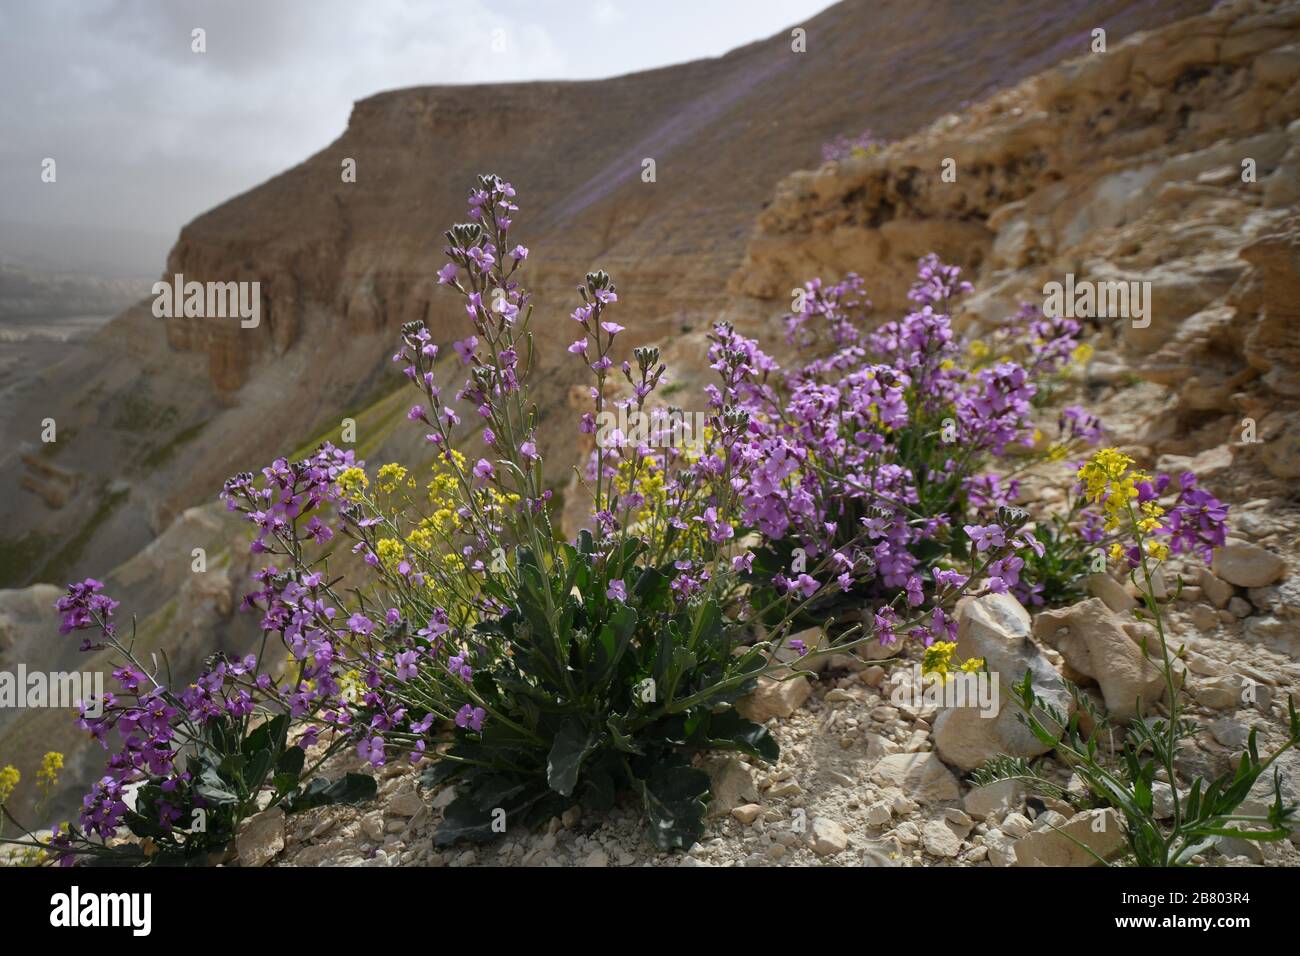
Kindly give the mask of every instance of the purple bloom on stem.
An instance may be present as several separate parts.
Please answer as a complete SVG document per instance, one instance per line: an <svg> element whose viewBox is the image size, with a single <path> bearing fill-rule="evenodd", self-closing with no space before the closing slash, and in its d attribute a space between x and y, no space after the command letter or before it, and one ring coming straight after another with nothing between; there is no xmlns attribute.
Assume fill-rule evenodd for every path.
<svg viewBox="0 0 1300 956"><path fill-rule="evenodd" d="M483 708L466 703L461 707L456 716L455 722L458 727L471 730L477 732L481 731L486 712Z"/></svg>
<svg viewBox="0 0 1300 956"><path fill-rule="evenodd" d="M358 742L357 749L358 756L375 767L384 766L385 760L383 737L375 736L368 738L364 738Z"/></svg>
<svg viewBox="0 0 1300 956"><path fill-rule="evenodd" d="M609 582L606 593L606 597L610 599L626 603L627 597L625 583L622 579L614 579Z"/></svg>

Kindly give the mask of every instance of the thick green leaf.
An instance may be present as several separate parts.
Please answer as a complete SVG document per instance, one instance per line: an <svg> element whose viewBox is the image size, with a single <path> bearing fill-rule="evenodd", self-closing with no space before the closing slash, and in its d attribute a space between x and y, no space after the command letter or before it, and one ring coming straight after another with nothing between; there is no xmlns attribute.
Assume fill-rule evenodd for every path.
<svg viewBox="0 0 1300 956"><path fill-rule="evenodd" d="M703 771L683 765L669 765L659 764L652 769L647 779L636 781L646 810L654 843L661 850L685 849L697 842L703 831L703 822L710 794L708 775Z"/></svg>
<svg viewBox="0 0 1300 956"><path fill-rule="evenodd" d="M332 782L319 777L312 780L307 786L302 788L283 803L286 813L294 813L320 806L336 804L355 804L375 798L377 787L375 778L366 774L354 773L347 773L344 777Z"/></svg>
<svg viewBox="0 0 1300 956"><path fill-rule="evenodd" d="M563 796L570 796L577 782L583 762L595 746L599 738L585 727L575 718L570 718L561 727L554 739L547 761L547 782L551 789Z"/></svg>
<svg viewBox="0 0 1300 956"><path fill-rule="evenodd" d="M704 745L708 748L735 749L775 764L779 758L780 746L766 726L743 718L735 711L730 709L718 714L710 714L703 725Z"/></svg>

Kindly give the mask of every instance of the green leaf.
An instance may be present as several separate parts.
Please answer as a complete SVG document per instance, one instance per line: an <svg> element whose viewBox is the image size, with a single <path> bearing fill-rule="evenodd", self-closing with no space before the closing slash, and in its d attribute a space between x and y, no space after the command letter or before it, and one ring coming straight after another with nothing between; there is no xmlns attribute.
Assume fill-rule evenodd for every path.
<svg viewBox="0 0 1300 956"><path fill-rule="evenodd" d="M703 831L703 823L709 797L709 777L704 771L686 766L657 764L645 780L636 780L648 816L653 842L660 850L686 849L698 841Z"/></svg>
<svg viewBox="0 0 1300 956"><path fill-rule="evenodd" d="M461 840L480 843L490 840L514 826L527 827L538 815L552 814L562 801L537 778L526 778L512 774L481 773L463 784L457 796L448 806L434 838L435 845L446 846Z"/></svg>
<svg viewBox="0 0 1300 956"><path fill-rule="evenodd" d="M780 746L766 726L746 719L732 709L721 713L709 715L703 726L705 747L719 749L735 749L774 764L779 760Z"/></svg>
<svg viewBox="0 0 1300 956"><path fill-rule="evenodd" d="M284 732L288 719L288 714L280 714L269 720L264 722L254 729L245 740L241 748L244 754L250 756L262 751L273 749L278 746Z"/></svg>
<svg viewBox="0 0 1300 956"><path fill-rule="evenodd" d="M239 798L232 785L222 778L215 768L208 767L202 773L194 790L211 805L219 806L237 803Z"/></svg>
<svg viewBox="0 0 1300 956"><path fill-rule="evenodd" d="M547 782L551 789L565 797L571 795L578 779L582 763L598 742L598 736L590 732L575 718L570 718L561 727L555 736L547 761Z"/></svg>
<svg viewBox="0 0 1300 956"><path fill-rule="evenodd" d="M377 789L375 777L358 773L347 773L344 777L332 782L318 777L285 801L282 806L288 814L326 805L360 803L375 798Z"/></svg>
<svg viewBox="0 0 1300 956"><path fill-rule="evenodd" d="M290 773L296 776L300 774L305 762L306 753L301 747L291 746L283 752L276 764L276 773Z"/></svg>

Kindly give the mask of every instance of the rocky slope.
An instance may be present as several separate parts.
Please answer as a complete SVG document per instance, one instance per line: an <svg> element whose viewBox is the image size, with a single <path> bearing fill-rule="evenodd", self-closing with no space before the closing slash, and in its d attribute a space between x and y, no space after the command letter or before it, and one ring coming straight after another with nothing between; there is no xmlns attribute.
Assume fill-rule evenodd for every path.
<svg viewBox="0 0 1300 956"><path fill-rule="evenodd" d="M1255 465L1288 487L1300 476L1296 329L1297 252L1300 185L1300 12L1294 4L1235 4L1110 46L1033 77L882 151L787 176L762 215L731 289L751 302L732 304L737 316L766 316L806 277L855 271L869 278L870 296L884 315L900 309L917 258L930 249L971 269L980 292L967 317L979 332L1013 313L1019 300L1042 303L1045 282L1078 281L1150 282L1150 323L1095 320L1101 350L1092 372L1097 384L1114 379L1120 367L1170 388L1165 410L1142 436L1155 454L1190 456L1229 444L1229 451L1201 464L1215 474L1232 464ZM945 161L956 163L954 182L940 175ZM1254 441L1244 441L1243 419L1252 419Z"/></svg>
<svg viewBox="0 0 1300 956"><path fill-rule="evenodd" d="M1295 315L1300 94L1300 4L1236 3L1051 70L873 155L795 174L782 182L731 282L730 316L772 334L789 288L812 275L864 274L883 315L898 308L917 255L934 248L970 267L979 292L965 319L973 336L1014 310L1017 300L1041 301L1043 283L1063 275L1150 280L1155 300L1149 329L1109 320L1091 325L1097 358L1077 375L1062 400L1083 402L1106 423L1109 438L1148 466L1176 472L1189 465L1231 506L1232 537L1211 568L1174 560L1166 574L1186 584L1166 605L1192 718L1202 728L1176 761L1177 779L1156 784L1156 807L1170 813L1172 789L1225 771L1254 729L1262 752L1283 740L1287 699L1300 702L1300 508L1297 501ZM730 758L709 761L719 802L706 839L687 856L656 854L640 832L634 807L598 820L573 812L533 834L511 834L487 848L434 851L429 842L450 792L422 793L408 768L383 770L380 802L250 827L239 855L247 863L359 865L1084 865L1091 860L1052 828L1062 826L1105 856L1115 847L1116 828L1098 834L1063 803L1029 800L1016 787L973 788L964 772L998 750L1026 746L1011 727L974 728L954 711L896 703L880 666L841 654L793 689L764 702L784 751L777 766ZM1100 574L1089 581L1094 597L1068 608L1030 615L1008 598L985 598L963 605L959 655L984 654L1009 677L1028 667L1080 680L1097 706L1119 715L1135 696L1160 696L1139 645L1143 630L1126 618L1134 599L1122 582ZM1200 858L1206 865L1300 864L1296 835L1269 845L1228 839ZM1025 482L1024 502L1039 519L1059 506L1069 467L1062 463ZM1300 755L1278 761L1284 794L1300 796ZM958 158L958 181L943 184L936 173L944 157ZM1072 788L1068 770L1048 758L1044 771ZM1241 181L1242 159L1255 160L1257 182ZM1242 418L1255 419L1255 441L1243 441Z"/></svg>
<svg viewBox="0 0 1300 956"><path fill-rule="evenodd" d="M534 250L529 280L542 306L536 321L544 339L566 321L575 281L597 264L614 274L622 292L621 321L634 330L633 344L670 339L711 319L728 296L723 279L740 263L754 219L781 177L816 160L822 142L868 125L887 137L904 136L958 103L1013 84L1087 47L1089 30L1103 24L1117 38L1206 8L1208 0L1133 3L1114 0L1066 10L1048 0L988 3L849 0L807 22L807 53L795 53L785 33L718 58L596 82L417 88L381 94L359 102L342 137L308 161L198 218L182 231L163 273L198 281L261 281L263 320L255 330L217 320L169 319L162 330L145 306L132 308L6 403L5 428L17 441L0 452L0 585L16 586L110 567L144 546L184 509L211 498L225 475L257 465L328 429L396 384L385 361L400 323L422 317L450 339L457 307L433 290L443 228L464 217L463 196L474 174L491 169L517 181L525 207L518 237ZM19 458L39 444L39 423L49 416L60 422L62 438L44 451L58 466L87 476L78 495L51 509L20 489L28 470ZM564 394L580 373L560 350L543 350L542 407L550 411L542 436L559 449L572 440ZM108 486L116 482L129 493L109 506ZM343 182L344 160L356 160L356 182ZM644 159L655 160L655 183L642 181Z"/></svg>
<svg viewBox="0 0 1300 956"><path fill-rule="evenodd" d="M1208 3L1104 4L1063 16L1053 4L843 4L809 22L809 53L795 56L782 35L719 59L595 83L395 91L361 102L341 140L297 168L193 222L182 234L167 267L190 278L263 279L264 323L256 330L157 320L137 306L49 372L9 409L27 437L52 412L64 437L37 460L73 475L80 490L53 509L17 486L49 472L7 457L1 467L8 581L54 580L120 566L110 581L166 648L238 646L248 623L228 611L244 580L230 532L209 503L222 477L336 432L342 414L359 418L359 447L370 460L410 450L386 361L397 324L417 317L440 329L452 315L432 287L440 227L462 216L462 192L475 172L492 167L516 180L526 204L520 238L533 249L543 342L564 318L574 278L598 263L615 274L634 342L661 341L688 395L699 378L703 327L721 313L771 338L791 287L813 275L864 274L881 316L894 314L917 256L932 249L966 265L981 292L965 319L974 335L1064 275L1151 280L1155 302L1151 327L1097 323L1097 357L1076 387L1078 400L1098 407L1117 440L1145 464L1174 468L1189 461L1235 504L1238 534L1295 562L1295 322L1300 12L1295 4L1234 3L1200 15ZM780 768L759 768L759 782L803 781L781 801L761 788L763 826L719 821L720 859L750 859L749 840L774 859L762 834L797 809L841 825L856 852L893 829L867 828L851 814L884 801L899 815L889 783L854 788L833 775L860 782L882 755L933 750L931 714L891 714L862 671L845 665L821 681L781 731L797 740ZM1267 711L1223 716L1275 726L1283 691L1294 691L1294 594L1286 576L1279 585L1231 594L1246 606L1191 601L1177 612L1221 668L1252 667L1278 688ZM0 666L19 658L56 667L40 643L55 632L45 593L0 591ZM553 448L573 445L566 395L579 371L547 353L541 395ZM881 153L795 174L834 133L869 126L900 141ZM193 581L189 550L203 544L230 569L218 583ZM606 859L645 859L634 831L611 824ZM362 860L391 837L362 842L346 826L329 838ZM956 805L950 800L897 818L930 829ZM1055 62L1086 50L1093 26L1107 27L1110 52ZM590 832L555 859L577 862L595 853ZM342 158L357 158L358 182L339 181ZM391 862L425 858L406 837ZM656 158L657 183L640 181L644 157ZM974 863L971 825L955 858ZM969 97L979 102L906 134ZM903 836L884 856L922 852ZM1255 160L1256 182L1239 179L1244 158ZM938 175L945 158L956 159L955 183ZM536 849L532 836L516 843L519 859ZM11 729L3 745L36 738ZM1249 416L1258 442L1240 440Z"/></svg>

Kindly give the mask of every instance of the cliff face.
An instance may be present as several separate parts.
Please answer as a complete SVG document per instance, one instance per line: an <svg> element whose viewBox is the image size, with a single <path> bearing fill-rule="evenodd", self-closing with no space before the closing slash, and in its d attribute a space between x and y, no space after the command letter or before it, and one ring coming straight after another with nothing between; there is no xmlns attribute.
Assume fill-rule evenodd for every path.
<svg viewBox="0 0 1300 956"><path fill-rule="evenodd" d="M475 174L491 170L517 181L525 207L519 235L536 253L529 279L551 321L567 313L574 284L597 263L619 280L628 324L655 335L681 319L707 317L723 299L722 279L738 265L751 223L781 176L816 161L821 141L869 124L881 135L900 137L945 111L1086 49L1089 29L1102 24L1116 37L1203 8L1206 3L1090 4L1087 10L1062 10L1059 3L843 2L807 24L807 53L794 53L787 33L719 58L592 83L545 83L412 89L382 94L357 103L346 132L330 147L283 175L197 219L183 230L166 270L199 279L262 279L265 302L264 328L252 333L202 320L170 320L166 335L173 348L206 352L213 384L234 392L254 374L259 359L286 352L305 336L344 339L422 317L443 328L453 317L449 298L437 295L431 274L440 263L441 229L464 216L463 194ZM341 163L356 160L357 182L341 182ZM655 183L641 179L645 159L655 160ZM325 322L310 318L313 307L327 314Z"/></svg>
<svg viewBox="0 0 1300 956"><path fill-rule="evenodd" d="M688 327L704 328L727 298L725 278L741 263L750 229L781 177L817 161L822 142L869 125L880 135L899 138L956 106L1012 84L1086 49L1094 26L1117 39L1205 8L1209 1L1103 2L1064 10L1056 0L987 3L848 0L805 23L807 52L793 53L789 31L714 59L596 82L417 88L381 94L359 102L342 137L306 162L202 216L183 229L163 273L200 281L260 281L262 322L250 330L227 318L155 320L142 302L15 396L6 424L20 440L0 455L0 585L55 580L113 565L142 547L183 510L214 495L224 477L296 448L397 385L385 363L400 323L423 317L445 342L464 333L454 297L435 291L443 228L464 217L464 195L475 174L492 170L517 182L523 206L517 238L534 250L525 281L537 295L540 341L559 346L581 275L599 265L615 275L629 344L673 344ZM561 451L572 443L572 418L564 398L583 370L557 347L541 350L538 398L547 415L541 439ZM36 449L67 471L94 477L56 510L39 504L20 482L39 483L18 458ZM38 423L49 416L60 422L59 444L40 447ZM698 367L699 345L683 337L684 358ZM356 160L356 182L343 182L344 160ZM655 160L655 182L642 181L645 159Z"/></svg>
<svg viewBox="0 0 1300 956"><path fill-rule="evenodd" d="M867 277L870 297L885 316L900 309L918 257L931 249L971 270L979 291L966 320L986 326L1015 312L1018 301L1044 303L1043 284L1073 275L1079 280L1150 283L1149 323L1098 319L1100 352L1092 373L1098 385L1129 373L1169 387L1168 399L1138 436L1150 456L1192 456L1220 449L1197 468L1222 477L1231 463L1259 462L1271 478L1293 483L1300 475L1296 328L1298 221L1294 214L1300 191L1300 5L1239 2L1127 40L1046 71L957 115L950 115L883 151L792 174L778 185L774 202L760 215L744 261L731 280L737 316L769 316L806 277L855 271ZM952 182L939 175L946 161L955 163Z"/></svg>

